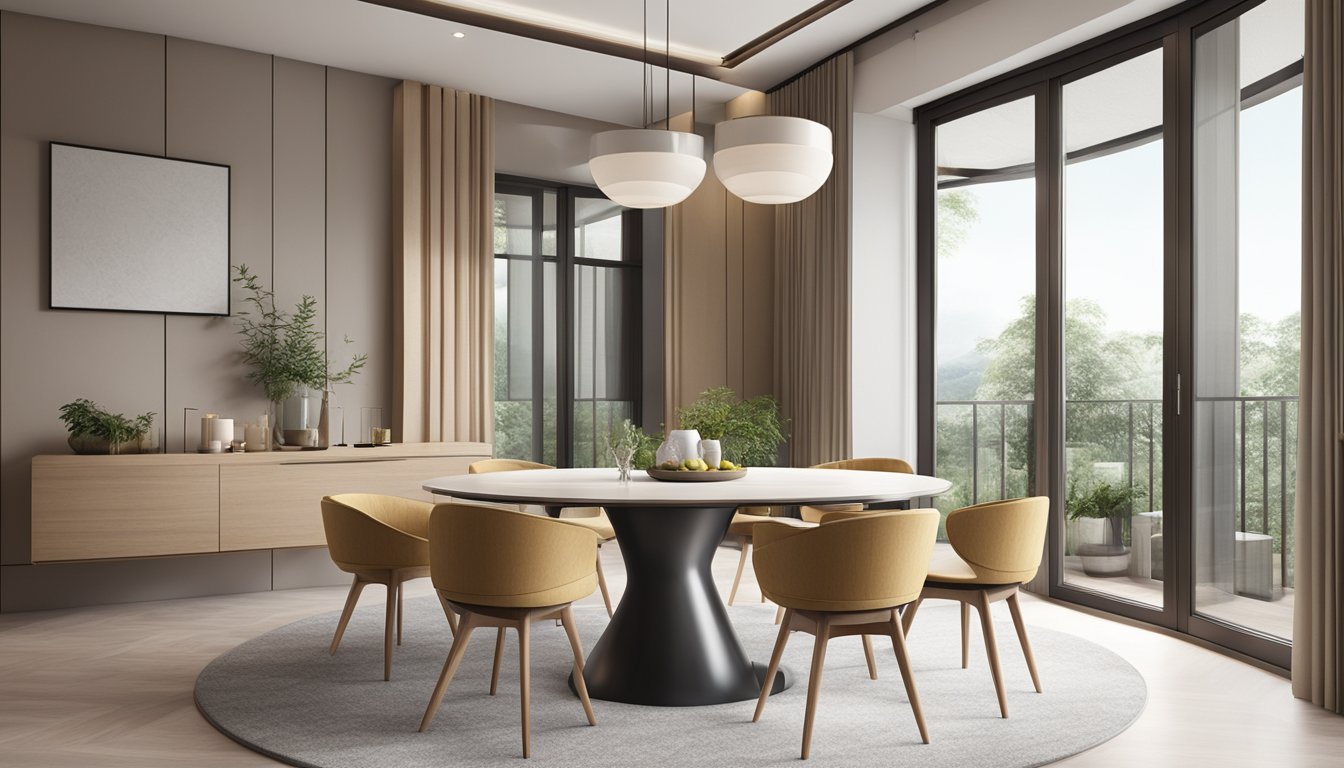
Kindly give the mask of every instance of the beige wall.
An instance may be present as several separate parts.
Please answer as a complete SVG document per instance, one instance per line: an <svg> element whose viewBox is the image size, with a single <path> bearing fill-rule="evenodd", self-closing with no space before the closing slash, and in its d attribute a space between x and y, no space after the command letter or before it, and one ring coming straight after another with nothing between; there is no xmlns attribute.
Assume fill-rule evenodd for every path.
<svg viewBox="0 0 1344 768"><path fill-rule="evenodd" d="M233 322L226 318L48 310L48 141L60 141L231 165L231 262L249 264L288 306L304 294L316 295L333 349L347 333L371 359L363 374L336 393L352 440L357 436L362 405L388 408L390 389L390 122L392 80L213 45L5 12L0 15L0 322L0 559L5 596L44 584L42 577L13 571L29 561L30 456L66 450L58 406L85 396L116 412L155 411L168 450L181 451L183 407L200 407L244 420L265 411L264 396L244 379ZM238 583L270 583L270 574Z"/></svg>
<svg viewBox="0 0 1344 768"><path fill-rule="evenodd" d="M674 426L676 410L693 402L701 391L727 385L744 398L774 393L774 305L774 207L746 203L725 190L710 167L698 189L683 203L668 209L665 234L664 290L665 302L665 424Z"/></svg>

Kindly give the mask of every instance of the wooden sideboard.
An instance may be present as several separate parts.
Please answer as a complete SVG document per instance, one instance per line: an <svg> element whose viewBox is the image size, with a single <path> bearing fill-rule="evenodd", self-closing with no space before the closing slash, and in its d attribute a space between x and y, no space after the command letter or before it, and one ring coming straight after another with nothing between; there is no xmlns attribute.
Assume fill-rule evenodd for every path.
<svg viewBox="0 0 1344 768"><path fill-rule="evenodd" d="M432 500L420 485L428 478L465 473L469 464L493 454L488 443L411 443L372 448L333 448L323 451L203 454L152 454L115 456L41 455L32 459L32 562L145 557L325 545L319 502L323 495L350 492L372 492Z"/></svg>

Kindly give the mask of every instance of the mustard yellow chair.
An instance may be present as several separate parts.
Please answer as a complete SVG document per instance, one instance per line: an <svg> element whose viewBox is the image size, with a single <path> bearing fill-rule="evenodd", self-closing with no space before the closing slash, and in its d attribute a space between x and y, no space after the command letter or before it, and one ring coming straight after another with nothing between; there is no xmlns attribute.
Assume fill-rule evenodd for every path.
<svg viewBox="0 0 1344 768"><path fill-rule="evenodd" d="M604 510L599 507L573 507L562 510L560 520L565 523L589 529L599 537L599 549L601 544L615 539L615 532ZM468 467L469 474L538 469L554 469L549 465L524 460L506 459L489 459L475 462ZM596 570L599 586L607 613L611 617L613 609L600 557L596 557Z"/></svg>
<svg viewBox="0 0 1344 768"><path fill-rule="evenodd" d="M763 522L769 522L810 528L810 524L790 518L774 516L777 511L774 507L754 506L752 507L739 507L735 513L728 529L728 535L737 539L741 547L737 568L726 605L733 605L753 542L752 533L756 524ZM761 602L765 602L765 596L762 592Z"/></svg>
<svg viewBox="0 0 1344 768"><path fill-rule="evenodd" d="M518 632L523 756L530 756L530 625L537 621L557 619L564 625L573 653L573 680L590 726L597 724L583 679L583 654L570 603L591 594L597 586L595 567L597 538L590 531L545 517L512 510L457 504L440 504L432 510L429 535L432 582L445 607L462 615L448 656L421 723L420 732L428 729L465 651L472 631L481 627L513 628ZM493 676L497 678L499 655Z"/></svg>
<svg viewBox="0 0 1344 768"><path fill-rule="evenodd" d="M428 526L432 504L411 499L371 494L342 494L323 498L321 504L324 529L331 558L341 570L355 576L330 647L331 654L336 652L363 588L372 583L385 585L387 589L384 660L384 679L389 681L393 654L393 627L395 622L397 646L402 642L403 612L402 586L406 581L429 576ZM455 620L449 615L450 626Z"/></svg>
<svg viewBox="0 0 1344 768"><path fill-rule="evenodd" d="M815 465L812 468L890 472L895 473L914 474L914 470L908 462L898 458L874 457L866 457L833 461ZM820 522L823 515L830 512L849 511L860 511L864 509L863 504L835 504L837 505L800 506L800 516L805 522Z"/></svg>
<svg viewBox="0 0 1344 768"><path fill-rule="evenodd" d="M951 511L946 520L947 537L954 553L935 558L920 596L904 613L903 625L908 633L922 600L947 599L960 602L961 618L962 668L968 666L968 641L969 607L973 604L978 610L988 658L1002 717L1009 717L990 607L991 603L1006 599L1036 692L1041 693L1042 689L1018 603L1019 586L1035 577L1041 562L1049 514L1049 499L1045 497L1027 498L984 503Z"/></svg>
<svg viewBox="0 0 1344 768"><path fill-rule="evenodd" d="M808 528L762 523L755 527L756 552L754 566L759 583L768 597L786 609L752 722L760 719L788 640L793 630L815 634L802 743L802 758L808 758L827 642L832 638L852 635L889 634L922 741L930 742L910 665L903 629L896 609L917 599L925 580L940 518L936 510L923 509L910 511L881 511Z"/></svg>

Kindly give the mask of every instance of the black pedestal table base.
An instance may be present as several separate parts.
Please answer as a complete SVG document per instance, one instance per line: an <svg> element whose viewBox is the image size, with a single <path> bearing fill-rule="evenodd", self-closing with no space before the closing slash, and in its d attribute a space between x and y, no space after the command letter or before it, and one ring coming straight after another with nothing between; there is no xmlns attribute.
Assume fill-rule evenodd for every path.
<svg viewBox="0 0 1344 768"><path fill-rule="evenodd" d="M726 608L711 577L711 561L732 520L734 507L605 507L616 534L627 571L626 589L608 626L587 659L584 678L591 698L652 706L701 706L758 698L766 666L749 660L729 620ZM782 666L771 693L780 692L793 683Z"/></svg>

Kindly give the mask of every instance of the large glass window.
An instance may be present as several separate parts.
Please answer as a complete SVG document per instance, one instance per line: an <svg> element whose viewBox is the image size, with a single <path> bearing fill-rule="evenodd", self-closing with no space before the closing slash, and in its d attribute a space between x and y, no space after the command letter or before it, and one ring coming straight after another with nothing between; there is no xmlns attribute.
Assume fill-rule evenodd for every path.
<svg viewBox="0 0 1344 768"><path fill-rule="evenodd" d="M626 417L637 421L640 387L640 298L642 281L639 213L614 204L593 191L510 178L497 181L495 204L495 445L497 457L526 459L559 466L602 466L610 462L603 454L603 437Z"/></svg>
<svg viewBox="0 0 1344 768"><path fill-rule="evenodd" d="M1292 638L1292 547L1300 329L1301 113L1302 1L1270 0L1195 39L1194 89L1195 421L1195 611L1203 616L1276 638Z"/></svg>
<svg viewBox="0 0 1344 768"><path fill-rule="evenodd" d="M1064 583L1159 607L1163 604L1162 496L1164 265L1163 51L1156 49L1062 85L1064 331L1062 340L1064 364L1065 540Z"/></svg>
<svg viewBox="0 0 1344 768"><path fill-rule="evenodd" d="M922 464L955 483L943 509L1005 496L1050 495L1049 590L1058 597L1175 628L1287 667L1293 607L1293 521L1300 328L1302 70L1304 11L1302 0L1214 0L1185 5L1086 46L919 108L919 253L921 301L920 359L934 362L932 391L925 377L921 405Z"/></svg>
<svg viewBox="0 0 1344 768"><path fill-rule="evenodd" d="M1032 422L1034 400L1036 235L1035 206L1034 97L1026 96L937 126L936 260L937 265L935 474L953 482L953 490L935 500L942 513L977 502L1029 495L1033 483L1034 453Z"/></svg>

